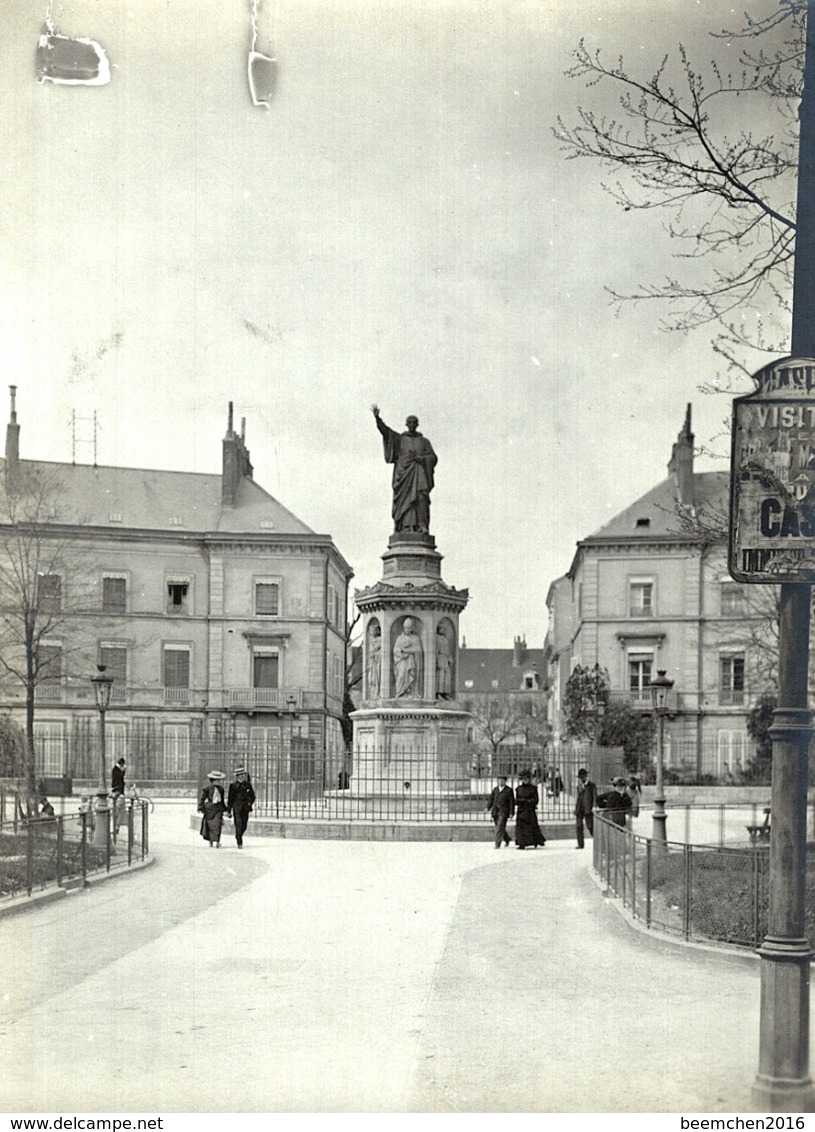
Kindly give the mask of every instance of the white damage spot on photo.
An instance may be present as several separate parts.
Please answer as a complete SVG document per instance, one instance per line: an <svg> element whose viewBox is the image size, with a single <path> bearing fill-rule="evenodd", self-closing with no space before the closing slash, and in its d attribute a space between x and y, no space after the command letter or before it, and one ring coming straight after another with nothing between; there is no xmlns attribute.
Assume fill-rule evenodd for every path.
<svg viewBox="0 0 815 1132"><path fill-rule="evenodd" d="M36 72L38 82L51 82L63 85L77 85L100 86L109 83L111 75L110 66L106 53L99 43L88 38L66 36L57 33L50 20L46 20L39 38L36 53Z"/></svg>
<svg viewBox="0 0 815 1132"><path fill-rule="evenodd" d="M277 64L275 59L251 50L248 61L248 73L250 92L254 106L268 106L274 92L277 78Z"/></svg>
<svg viewBox="0 0 815 1132"><path fill-rule="evenodd" d="M258 31L258 0L251 0L251 44L248 57L248 79L251 98L254 105L268 107L275 90L277 79L277 61L272 57L261 53L256 50Z"/></svg>

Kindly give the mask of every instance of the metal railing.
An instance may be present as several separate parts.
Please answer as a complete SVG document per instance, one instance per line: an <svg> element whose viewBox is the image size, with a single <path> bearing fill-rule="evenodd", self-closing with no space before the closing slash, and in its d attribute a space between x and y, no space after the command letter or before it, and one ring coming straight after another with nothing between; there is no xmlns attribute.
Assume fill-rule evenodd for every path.
<svg viewBox="0 0 815 1132"><path fill-rule="evenodd" d="M199 790L211 770L222 771L231 782L236 765L247 768L256 796L254 812L257 817L340 821L441 822L492 824L486 805L499 773L507 775L510 785L516 788L520 771L530 768L529 751L511 757L507 751L499 766L490 770L479 763L478 753L469 748L440 754L411 747L367 750L347 758L340 752L333 754L296 736L281 743L256 744L251 741L200 745ZM539 794L538 816L541 823L573 821L577 762L560 767L560 786L547 784L539 775L533 779Z"/></svg>
<svg viewBox="0 0 815 1132"><path fill-rule="evenodd" d="M24 817L16 805L9 815L4 807L0 821L0 908L3 900L46 889L84 884L91 875L127 867L145 858L149 852L149 805L139 800L128 799L124 807L95 814L89 811L50 816ZM97 837L97 824L102 821L101 833Z"/></svg>
<svg viewBox="0 0 815 1132"><path fill-rule="evenodd" d="M237 708L270 707L282 710L284 708L289 711L300 711L303 705L303 693L301 689L271 688L256 688L234 688L226 689L224 694L229 696L229 706Z"/></svg>
<svg viewBox="0 0 815 1132"><path fill-rule="evenodd" d="M634 917L651 927L691 940L720 942L754 949L760 945L766 933L769 896L769 850L766 842L755 842L752 847L720 843L696 844L689 841L659 841L615 824L600 814L595 814L593 853L593 867L608 889ZM747 826L751 808L737 807L737 821L741 825L743 841L748 841ZM735 822L721 821L720 829L735 829ZM809 933L812 937L813 920L809 921ZM711 807L719 812L728 807Z"/></svg>

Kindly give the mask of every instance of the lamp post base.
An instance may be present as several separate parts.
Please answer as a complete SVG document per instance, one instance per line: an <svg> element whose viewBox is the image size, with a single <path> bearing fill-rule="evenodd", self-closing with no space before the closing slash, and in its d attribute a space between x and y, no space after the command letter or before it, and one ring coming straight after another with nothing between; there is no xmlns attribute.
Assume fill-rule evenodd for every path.
<svg viewBox="0 0 815 1132"><path fill-rule="evenodd" d="M815 1088L811 1080L799 1081L769 1077L759 1073L753 1086L751 1097L754 1109L758 1112L774 1112L807 1113L815 1111Z"/></svg>
<svg viewBox="0 0 815 1132"><path fill-rule="evenodd" d="M666 828L667 814L665 810L665 799L656 798L655 801L655 809L652 816L652 839L656 841L667 842Z"/></svg>
<svg viewBox="0 0 815 1132"><path fill-rule="evenodd" d="M93 846L96 848L106 849L108 844L108 833L110 816L110 812L107 793L98 793L95 809L95 827L93 841Z"/></svg>
<svg viewBox="0 0 815 1132"><path fill-rule="evenodd" d="M758 1111L815 1112L815 1091L809 1069L809 1015L811 948L806 938L783 938L767 937L759 950L761 961L761 1001L760 1064L752 1092L753 1101Z"/></svg>

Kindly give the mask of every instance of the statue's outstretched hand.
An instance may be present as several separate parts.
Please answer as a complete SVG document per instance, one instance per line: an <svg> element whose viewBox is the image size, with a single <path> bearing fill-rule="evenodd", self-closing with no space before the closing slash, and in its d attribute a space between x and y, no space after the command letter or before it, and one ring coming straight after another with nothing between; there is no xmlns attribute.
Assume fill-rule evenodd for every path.
<svg viewBox="0 0 815 1132"><path fill-rule="evenodd" d="M376 418L379 418L380 414L378 405L374 404L370 406L373 414Z"/></svg>

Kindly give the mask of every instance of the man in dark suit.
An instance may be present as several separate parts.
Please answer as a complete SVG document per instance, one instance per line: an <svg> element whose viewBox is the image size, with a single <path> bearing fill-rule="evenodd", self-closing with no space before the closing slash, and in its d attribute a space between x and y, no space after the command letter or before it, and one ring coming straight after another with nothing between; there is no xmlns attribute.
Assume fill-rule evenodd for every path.
<svg viewBox="0 0 815 1132"><path fill-rule="evenodd" d="M125 801L124 797L125 787L125 772L126 762L124 757L120 757L112 769L111 784L112 835L115 842L117 838L120 826L123 820L125 812Z"/></svg>
<svg viewBox="0 0 815 1132"><path fill-rule="evenodd" d="M626 778L616 777L612 781L613 790L599 796L597 800L598 808L603 809L608 817L613 823L623 827L626 827L626 816L632 805L631 798L626 791Z"/></svg>
<svg viewBox="0 0 815 1132"><path fill-rule="evenodd" d="M578 771L578 780L577 795L574 812L576 821L577 849L584 849L584 822L589 834L593 836L593 811L596 800L596 785L589 779L588 772L584 767Z"/></svg>
<svg viewBox="0 0 815 1132"><path fill-rule="evenodd" d="M111 786L111 793L114 795L123 795L125 791L125 772L126 762L124 757L120 757L112 769Z"/></svg>
<svg viewBox="0 0 815 1132"><path fill-rule="evenodd" d="M498 776L498 785L493 788L487 808L491 815L496 827L495 834L495 849L500 848L502 843L507 845L511 842L506 829L508 820L515 814L515 799L513 789L507 785L506 776Z"/></svg>

